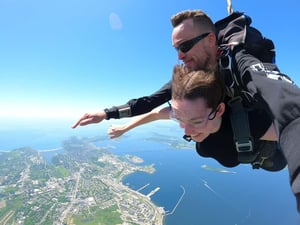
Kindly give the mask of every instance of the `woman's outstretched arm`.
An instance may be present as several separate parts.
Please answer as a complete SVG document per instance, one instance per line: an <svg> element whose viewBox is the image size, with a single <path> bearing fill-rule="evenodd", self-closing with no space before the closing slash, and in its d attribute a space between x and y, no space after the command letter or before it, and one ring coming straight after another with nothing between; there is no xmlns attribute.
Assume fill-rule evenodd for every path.
<svg viewBox="0 0 300 225"><path fill-rule="evenodd" d="M131 121L123 125L111 125L109 129L108 128L108 133L111 139L116 138L122 135L126 132L138 126L148 123L158 120L166 119L170 119L169 115L170 109L170 107L167 107L163 108L155 109L150 112L136 117L136 119L134 119Z"/></svg>

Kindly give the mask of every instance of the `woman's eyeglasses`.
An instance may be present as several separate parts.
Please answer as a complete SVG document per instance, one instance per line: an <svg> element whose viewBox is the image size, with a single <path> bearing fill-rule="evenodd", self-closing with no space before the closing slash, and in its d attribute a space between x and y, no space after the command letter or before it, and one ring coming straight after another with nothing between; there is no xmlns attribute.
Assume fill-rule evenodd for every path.
<svg viewBox="0 0 300 225"><path fill-rule="evenodd" d="M205 38L210 33L206 33L202 34L192 39L186 41L180 44L178 44L180 45L174 48L178 51L180 50L183 53L185 53L189 51L193 46L201 40Z"/></svg>
<svg viewBox="0 0 300 225"><path fill-rule="evenodd" d="M211 111L211 114L210 112L206 120L205 124L201 124L202 127L204 125L205 127L208 121L209 120L213 120L216 116L217 112L219 111L219 107L215 108L217 109ZM183 139L189 142L192 141L192 137L189 135L185 134L184 136L183 134ZM196 124L190 124L195 128L199 128L199 123L198 125Z"/></svg>
<svg viewBox="0 0 300 225"><path fill-rule="evenodd" d="M171 107L170 114L170 118L175 121L179 123L187 124L192 127L196 129L202 128L206 126L206 125L209 120L213 120L216 116L216 115L219 110L219 105L211 111L203 120L195 121L188 121L190 122L185 121L180 118L178 118L175 114Z"/></svg>

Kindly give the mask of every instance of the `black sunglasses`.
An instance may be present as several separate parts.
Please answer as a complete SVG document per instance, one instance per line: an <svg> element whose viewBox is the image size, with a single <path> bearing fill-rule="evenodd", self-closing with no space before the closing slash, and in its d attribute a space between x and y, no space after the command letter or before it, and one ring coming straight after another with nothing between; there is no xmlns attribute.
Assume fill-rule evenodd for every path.
<svg viewBox="0 0 300 225"><path fill-rule="evenodd" d="M185 53L189 51L193 46L201 40L205 38L210 33L205 33L203 34L202 34L192 39L186 41L182 43L177 47L174 48L178 51L180 50L183 53Z"/></svg>

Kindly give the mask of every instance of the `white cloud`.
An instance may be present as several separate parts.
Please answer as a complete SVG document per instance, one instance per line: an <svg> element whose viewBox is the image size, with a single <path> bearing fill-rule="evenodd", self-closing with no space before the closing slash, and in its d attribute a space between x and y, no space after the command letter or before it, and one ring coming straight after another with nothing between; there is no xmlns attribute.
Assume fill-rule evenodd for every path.
<svg viewBox="0 0 300 225"><path fill-rule="evenodd" d="M112 12L109 17L109 21L110 25L113 30L118 30L122 29L123 25L122 26L122 22L118 14L117 14L113 12Z"/></svg>

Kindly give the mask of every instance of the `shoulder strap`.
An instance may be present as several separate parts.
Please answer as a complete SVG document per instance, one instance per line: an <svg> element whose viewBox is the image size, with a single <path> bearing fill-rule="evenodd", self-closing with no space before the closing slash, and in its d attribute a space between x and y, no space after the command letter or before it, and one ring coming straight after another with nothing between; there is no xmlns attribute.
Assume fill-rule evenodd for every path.
<svg viewBox="0 0 300 225"><path fill-rule="evenodd" d="M230 97L228 104L231 109L230 116L231 124L233 132L234 140L236 149L238 153L238 161L242 163L250 163L254 161L257 155L254 151L254 144L253 140L251 136L248 117L248 113L244 107L242 103L242 99L241 95L242 93L241 88L235 76L235 73L232 68L232 57L231 50L228 46L224 46L221 48L221 52L219 60L219 66L220 70L224 77L225 89L226 94Z"/></svg>

